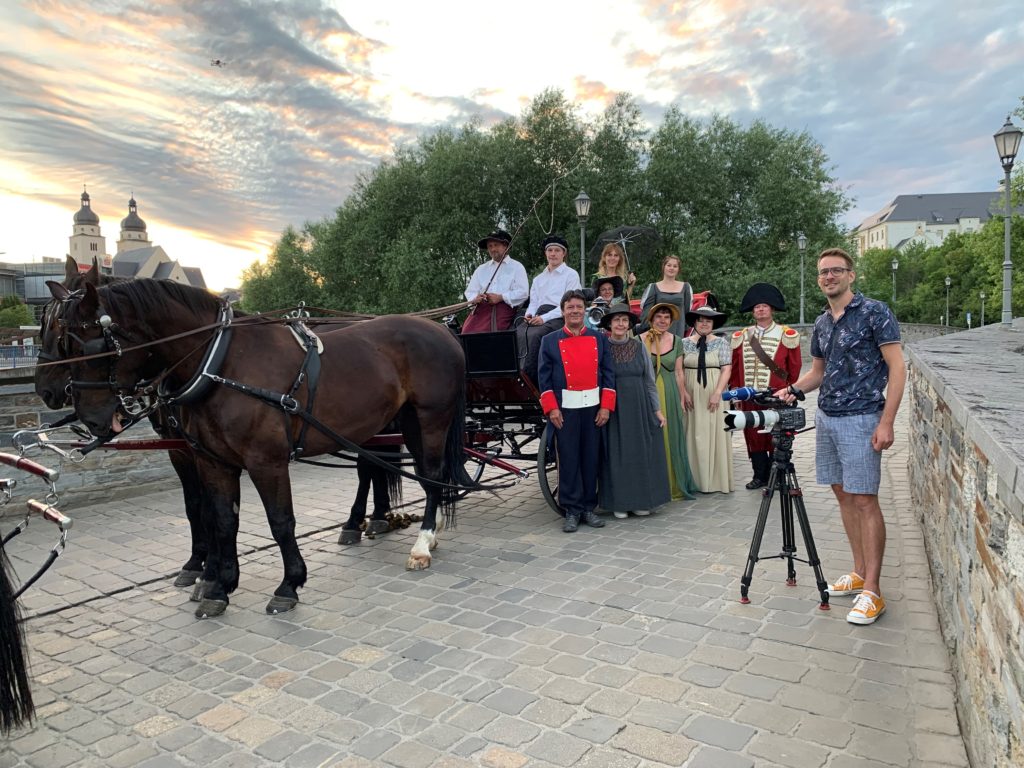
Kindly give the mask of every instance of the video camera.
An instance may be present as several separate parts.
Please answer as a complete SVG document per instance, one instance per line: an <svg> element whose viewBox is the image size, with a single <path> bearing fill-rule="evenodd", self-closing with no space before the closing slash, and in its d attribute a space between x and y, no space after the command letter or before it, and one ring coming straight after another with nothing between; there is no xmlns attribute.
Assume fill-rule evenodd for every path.
<svg viewBox="0 0 1024 768"><path fill-rule="evenodd" d="M723 392L722 400L740 402L749 401L761 406L763 410L739 411L730 410L725 412L725 431L750 428L756 428L759 432L768 433L777 429L781 431L794 431L802 429L806 426L806 411L795 404L791 404L775 397L772 390L759 391L750 387L742 387ZM804 399L804 393L800 392L795 395L799 401Z"/></svg>
<svg viewBox="0 0 1024 768"><path fill-rule="evenodd" d="M595 297L586 311L586 319L591 326L597 327L601 320L608 310L609 304L607 300L601 297Z"/></svg>

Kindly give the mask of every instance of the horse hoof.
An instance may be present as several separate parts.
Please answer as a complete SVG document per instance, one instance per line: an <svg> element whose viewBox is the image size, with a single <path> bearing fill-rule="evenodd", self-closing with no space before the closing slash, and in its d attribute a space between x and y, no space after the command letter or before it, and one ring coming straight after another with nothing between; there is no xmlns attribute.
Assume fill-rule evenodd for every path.
<svg viewBox="0 0 1024 768"><path fill-rule="evenodd" d="M194 582L193 590L189 598L191 602L201 602L204 598L205 592L211 587L211 582L200 579Z"/></svg>
<svg viewBox="0 0 1024 768"><path fill-rule="evenodd" d="M195 611L196 618L201 619L210 618L222 615L225 611L228 603L224 600L203 599Z"/></svg>
<svg viewBox="0 0 1024 768"><path fill-rule="evenodd" d="M180 588L191 587L199 580L202 575L202 571L194 570L181 570L174 580L173 585Z"/></svg>
<svg viewBox="0 0 1024 768"><path fill-rule="evenodd" d="M428 557L413 555L409 557L406 566L406 570L413 571L417 571L426 569L430 567L431 559Z"/></svg>
<svg viewBox="0 0 1024 768"><path fill-rule="evenodd" d="M299 599L295 598L283 597L275 595L268 603L266 607L266 613L273 615L290 611L297 605Z"/></svg>
<svg viewBox="0 0 1024 768"><path fill-rule="evenodd" d="M356 530L342 529L338 542L341 545L349 545L358 544L361 540L362 535L360 530Z"/></svg>
<svg viewBox="0 0 1024 768"><path fill-rule="evenodd" d="M367 523L366 532L369 535L375 535L389 532L391 530L391 526L387 520L372 520Z"/></svg>

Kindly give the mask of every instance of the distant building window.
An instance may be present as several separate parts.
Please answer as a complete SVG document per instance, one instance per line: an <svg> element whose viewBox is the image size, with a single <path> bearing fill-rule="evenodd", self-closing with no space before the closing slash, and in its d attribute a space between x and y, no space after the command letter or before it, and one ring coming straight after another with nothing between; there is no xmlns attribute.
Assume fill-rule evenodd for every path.
<svg viewBox="0 0 1024 768"><path fill-rule="evenodd" d="M98 251L98 244L96 243L90 243L90 251L94 252Z"/></svg>

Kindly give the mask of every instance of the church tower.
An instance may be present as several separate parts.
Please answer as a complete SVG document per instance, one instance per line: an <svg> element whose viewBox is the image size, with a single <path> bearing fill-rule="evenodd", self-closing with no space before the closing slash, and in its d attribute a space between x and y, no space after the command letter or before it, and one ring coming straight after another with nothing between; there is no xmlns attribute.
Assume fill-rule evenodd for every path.
<svg viewBox="0 0 1024 768"><path fill-rule="evenodd" d="M150 246L145 223L137 213L137 204L132 194L128 204L129 208L128 216L122 219L120 238L117 242L117 255L127 251Z"/></svg>
<svg viewBox="0 0 1024 768"><path fill-rule="evenodd" d="M100 234L100 224L98 215L91 209L91 202L87 191L83 191L81 198L81 209L74 215L73 224L73 232L69 240L69 254L77 263L80 269L85 270L90 269L94 256L101 264L106 254L105 238Z"/></svg>

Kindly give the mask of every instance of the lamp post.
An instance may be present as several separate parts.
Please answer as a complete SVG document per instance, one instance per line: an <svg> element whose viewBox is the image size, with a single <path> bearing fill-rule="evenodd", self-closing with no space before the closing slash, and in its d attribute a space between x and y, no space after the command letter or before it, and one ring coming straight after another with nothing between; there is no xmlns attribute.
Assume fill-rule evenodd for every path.
<svg viewBox="0 0 1024 768"><path fill-rule="evenodd" d="M899 264L898 258L893 258L891 262L892 274L892 304L895 305L896 295L896 284L895 282L896 274Z"/></svg>
<svg viewBox="0 0 1024 768"><path fill-rule="evenodd" d="M983 291L979 292L979 296L981 304L980 319L980 323L979 327L984 326L985 310L985 305L986 293Z"/></svg>
<svg viewBox="0 0 1024 768"><path fill-rule="evenodd" d="M582 284L586 284L585 261L585 229L592 201L582 189L579 194L574 200L574 204L580 228L581 258L580 279Z"/></svg>
<svg viewBox="0 0 1024 768"><path fill-rule="evenodd" d="M800 310L799 321L801 325L805 323L805 264L804 260L807 243L807 239L803 232L798 234L797 243L800 255Z"/></svg>
<svg viewBox="0 0 1024 768"><path fill-rule="evenodd" d="M1002 324L1009 325L1012 321L1012 313L1011 296L1013 267L1011 257L1011 213L1010 178L1015 158L1021 141L1022 131L1014 126L1008 115L1006 122L993 136L1005 175L1004 183L1005 197L1004 243Z"/></svg>
<svg viewBox="0 0 1024 768"><path fill-rule="evenodd" d="M949 292L952 280L948 275L945 279L946 295L946 303L945 322L945 326L949 328Z"/></svg>

